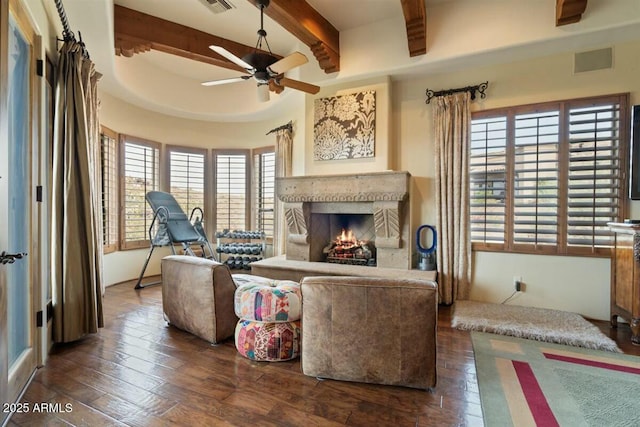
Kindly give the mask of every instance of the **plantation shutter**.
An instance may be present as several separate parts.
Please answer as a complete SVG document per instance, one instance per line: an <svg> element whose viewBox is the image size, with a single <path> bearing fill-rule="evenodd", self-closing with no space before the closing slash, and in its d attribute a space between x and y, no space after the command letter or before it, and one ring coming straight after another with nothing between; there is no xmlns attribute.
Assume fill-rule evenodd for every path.
<svg viewBox="0 0 640 427"><path fill-rule="evenodd" d="M273 238L274 232L275 189L275 151L254 154L254 188L256 212L256 229L265 233L265 237Z"/></svg>
<svg viewBox="0 0 640 427"><path fill-rule="evenodd" d="M147 192L159 190L159 145L149 142L143 142L135 140L130 137L124 137L122 161L122 204L123 208L122 223L122 236L121 247L125 249L149 246L148 230L153 218L153 212L146 202L145 196Z"/></svg>
<svg viewBox="0 0 640 427"><path fill-rule="evenodd" d="M174 147L168 149L169 168L168 166L169 180L169 191L174 197L185 213L189 216L194 208L198 207L204 211L205 209L205 170L206 150L199 150Z"/></svg>
<svg viewBox="0 0 640 427"><path fill-rule="evenodd" d="M619 211L620 201L621 175L620 130L620 103L610 102L594 106L570 108L568 125L569 151L568 200L567 217L567 237L569 246L596 247L613 245L613 235L606 225L609 222L615 221L621 216Z"/></svg>
<svg viewBox="0 0 640 427"><path fill-rule="evenodd" d="M117 250L118 242L118 206L117 191L118 185L117 181L118 177L117 162L117 142L115 133L104 128L101 137L101 145L102 197L101 201L103 214L103 249L104 253L109 253Z"/></svg>
<svg viewBox="0 0 640 427"><path fill-rule="evenodd" d="M471 241L503 245L505 241L506 211L506 203L505 205L507 166L506 162L507 134L507 119L503 116L498 117L482 118L472 121L471 131L470 166L470 201Z"/></svg>
<svg viewBox="0 0 640 427"><path fill-rule="evenodd" d="M247 152L243 150L231 152L215 152L215 194L216 230L246 230L248 227L247 221L248 203L248 181L247 183L248 169Z"/></svg>
<svg viewBox="0 0 640 427"><path fill-rule="evenodd" d="M513 203L513 243L515 248L518 244L536 245L557 245L558 241L559 177L559 114L557 110L516 115L514 125L514 165L513 180L514 184Z"/></svg>
<svg viewBox="0 0 640 427"><path fill-rule="evenodd" d="M471 237L474 250L502 250L525 253L534 253L607 256L611 253L614 238L606 223L622 221L626 191L625 173L627 161L626 126L628 95L615 95L531 105L474 113L471 128L470 169Z"/></svg>

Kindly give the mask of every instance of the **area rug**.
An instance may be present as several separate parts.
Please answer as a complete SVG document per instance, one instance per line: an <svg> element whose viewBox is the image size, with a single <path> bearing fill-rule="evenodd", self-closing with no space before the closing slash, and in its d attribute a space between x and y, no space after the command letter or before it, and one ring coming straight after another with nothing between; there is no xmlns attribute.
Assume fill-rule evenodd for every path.
<svg viewBox="0 0 640 427"><path fill-rule="evenodd" d="M480 397L485 426L489 427L520 426L640 426L640 357L529 340L479 332L471 332Z"/></svg>
<svg viewBox="0 0 640 427"><path fill-rule="evenodd" d="M486 303L460 300L455 303L452 321L452 327L457 329L492 333L576 346L593 349L621 352L614 341L605 335L594 325L586 320L578 314L556 310L512 305Z"/></svg>

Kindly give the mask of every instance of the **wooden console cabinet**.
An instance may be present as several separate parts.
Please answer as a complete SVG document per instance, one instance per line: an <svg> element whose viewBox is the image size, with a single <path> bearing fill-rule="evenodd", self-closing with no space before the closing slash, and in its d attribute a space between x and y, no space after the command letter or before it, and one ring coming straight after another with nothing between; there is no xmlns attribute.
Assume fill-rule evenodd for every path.
<svg viewBox="0 0 640 427"><path fill-rule="evenodd" d="M612 327L617 327L617 318L621 317L630 323L632 334L632 343L640 346L640 224L608 223L609 228L615 232L615 247L611 263L611 301L610 310Z"/></svg>

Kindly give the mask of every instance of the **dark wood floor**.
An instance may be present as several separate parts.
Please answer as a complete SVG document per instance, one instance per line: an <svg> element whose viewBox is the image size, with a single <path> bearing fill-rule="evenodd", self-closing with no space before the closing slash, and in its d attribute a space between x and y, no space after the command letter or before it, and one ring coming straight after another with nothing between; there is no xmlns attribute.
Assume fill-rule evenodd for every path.
<svg viewBox="0 0 640 427"><path fill-rule="evenodd" d="M338 425L371 426L483 426L472 346L468 333L450 328L450 309L442 306L439 313L438 342L438 385L431 391L314 379L301 374L299 361L273 363L249 361L238 354L231 339L217 347L168 325L163 320L161 306L161 289L157 286L135 292L129 283L107 288L104 301L106 327L97 334L73 344L56 347L45 367L39 369L22 400L30 405L30 413L15 413L9 426L123 426L159 426L172 425L195 426L325 426ZM598 322L601 329L618 342L625 352L640 354L640 348L629 344L630 329L625 324L612 331L606 322ZM51 403L46 410L39 412L32 410L43 402Z"/></svg>

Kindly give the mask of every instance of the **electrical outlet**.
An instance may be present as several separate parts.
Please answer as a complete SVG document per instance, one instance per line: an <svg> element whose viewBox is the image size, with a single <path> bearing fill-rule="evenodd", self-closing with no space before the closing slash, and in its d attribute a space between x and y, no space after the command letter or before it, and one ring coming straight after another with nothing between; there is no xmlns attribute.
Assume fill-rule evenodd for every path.
<svg viewBox="0 0 640 427"><path fill-rule="evenodd" d="M513 278L514 288L516 292L524 292L524 289L521 276L514 276Z"/></svg>

